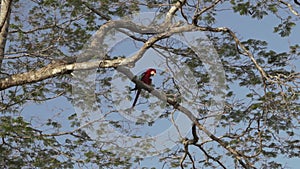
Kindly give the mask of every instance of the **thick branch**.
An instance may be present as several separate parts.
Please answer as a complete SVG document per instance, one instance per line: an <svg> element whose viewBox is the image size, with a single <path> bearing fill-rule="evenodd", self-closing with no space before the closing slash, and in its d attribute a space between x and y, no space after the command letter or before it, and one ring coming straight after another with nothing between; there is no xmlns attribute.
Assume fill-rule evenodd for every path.
<svg viewBox="0 0 300 169"><path fill-rule="evenodd" d="M166 16L164 26L170 26L171 21L174 15L178 10L182 8L182 7L186 2L186 0L178 0L170 9L167 13Z"/></svg>
<svg viewBox="0 0 300 169"><path fill-rule="evenodd" d="M0 24L0 58L0 70L1 68L2 62L4 57L4 53L5 49L6 41L8 33L9 22L11 7L12 0L3 0L1 1Z"/></svg>
<svg viewBox="0 0 300 169"><path fill-rule="evenodd" d="M1 0L1 6L0 11L1 9L0 16L0 29L1 31L6 21L8 20L10 13L12 0Z"/></svg>
<svg viewBox="0 0 300 169"><path fill-rule="evenodd" d="M105 68L109 68L118 66L124 59L122 58L118 58L120 59L110 60L105 60L89 62L76 63L66 64L67 63L61 61L53 63L51 63L48 65L40 69L19 74L12 75L6 78L0 79L0 90L3 90L13 86L16 86L40 81L57 76L63 74L76 70L85 70L92 69L100 67Z"/></svg>

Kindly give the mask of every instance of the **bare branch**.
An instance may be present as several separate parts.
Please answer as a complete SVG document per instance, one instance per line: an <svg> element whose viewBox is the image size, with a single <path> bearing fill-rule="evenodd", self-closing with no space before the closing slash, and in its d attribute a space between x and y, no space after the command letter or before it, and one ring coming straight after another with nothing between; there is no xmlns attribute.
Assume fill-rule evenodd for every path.
<svg viewBox="0 0 300 169"><path fill-rule="evenodd" d="M189 152L189 148L188 150L190 143L189 144L190 139L189 141L186 137L183 141L184 149L184 154L180 161L180 165L182 169L184 169L184 167L183 163L185 160L187 155L188 155L192 163L193 169L195 169L195 166L194 161L190 153Z"/></svg>
<svg viewBox="0 0 300 169"><path fill-rule="evenodd" d="M209 6L204 8L200 11L196 13L193 17L192 22L194 25L197 25L198 20L199 16L200 16L207 11L213 8L220 2L222 1L220 0L216 0Z"/></svg>
<svg viewBox="0 0 300 169"><path fill-rule="evenodd" d="M4 54L8 32L10 17L11 6L12 0L1 0L1 6L0 11L1 9L0 16L0 68L1 70L2 63L3 57L4 59Z"/></svg>
<svg viewBox="0 0 300 169"><path fill-rule="evenodd" d="M6 78L0 79L0 90L3 90L13 86L16 86L24 84L32 83L44 80L53 77L63 74L69 73L76 70L86 70L100 67L105 68L109 68L118 66L120 63L126 59L120 58L119 59L111 60L104 60L89 62L77 63L67 64L63 61L58 61L50 64L40 69L23 73L19 74L12 75Z"/></svg>
<svg viewBox="0 0 300 169"><path fill-rule="evenodd" d="M292 5L282 0L279 0L279 2L287 6L292 13L297 16L300 16L300 14L296 11L293 9ZM300 5L298 1L294 0L295 3L299 5Z"/></svg>
<svg viewBox="0 0 300 169"><path fill-rule="evenodd" d="M12 0L1 0L1 6L0 11L1 9L0 20L0 29L2 33L2 29L5 23L9 18L11 7Z"/></svg>
<svg viewBox="0 0 300 169"><path fill-rule="evenodd" d="M178 0L170 9L167 13L166 16L165 21L165 25L168 26L169 26L174 15L178 10L182 8L182 7L186 2L186 0Z"/></svg>
<svg viewBox="0 0 300 169"><path fill-rule="evenodd" d="M111 18L107 16L106 16L100 12L100 11L94 8L86 2L85 1L81 1L87 8L102 18L108 21L109 20L111 20Z"/></svg>
<svg viewBox="0 0 300 169"><path fill-rule="evenodd" d="M202 146L197 144L196 146L204 153L207 158L212 159L212 160L217 162L223 169L227 169L226 168L219 160L208 154Z"/></svg>

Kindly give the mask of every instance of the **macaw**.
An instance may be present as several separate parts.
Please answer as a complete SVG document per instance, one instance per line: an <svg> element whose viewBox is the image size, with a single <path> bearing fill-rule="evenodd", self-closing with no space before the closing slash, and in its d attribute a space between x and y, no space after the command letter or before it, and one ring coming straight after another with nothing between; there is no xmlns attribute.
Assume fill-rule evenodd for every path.
<svg viewBox="0 0 300 169"><path fill-rule="evenodd" d="M149 85L151 85L152 81L151 76L157 75L156 74L156 70L152 68L150 68L144 72L140 77L140 80L146 84ZM133 103L132 108L136 105L138 98L141 92L141 89L136 85L134 89L130 89L132 90L130 91L137 90L137 92Z"/></svg>

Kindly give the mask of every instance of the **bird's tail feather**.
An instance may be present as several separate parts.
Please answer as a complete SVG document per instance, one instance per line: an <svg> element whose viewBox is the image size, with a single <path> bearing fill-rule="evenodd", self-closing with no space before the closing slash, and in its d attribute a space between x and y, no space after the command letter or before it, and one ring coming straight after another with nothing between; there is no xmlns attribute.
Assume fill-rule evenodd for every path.
<svg viewBox="0 0 300 169"><path fill-rule="evenodd" d="M133 88L129 90L131 91L137 90L137 87Z"/></svg>
<svg viewBox="0 0 300 169"><path fill-rule="evenodd" d="M141 89L137 90L136 96L133 103L132 108L136 105L138 98L140 94L141 90L139 90Z"/></svg>

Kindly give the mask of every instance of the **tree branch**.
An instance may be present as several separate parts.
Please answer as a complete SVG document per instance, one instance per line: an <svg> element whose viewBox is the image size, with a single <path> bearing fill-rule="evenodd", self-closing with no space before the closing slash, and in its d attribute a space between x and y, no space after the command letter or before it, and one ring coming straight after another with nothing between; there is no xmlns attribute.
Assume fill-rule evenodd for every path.
<svg viewBox="0 0 300 169"><path fill-rule="evenodd" d="M211 159L216 162L224 169L226 169L226 168L219 160L212 156L208 154L202 146L197 144L196 146L204 153L207 158Z"/></svg>
<svg viewBox="0 0 300 169"><path fill-rule="evenodd" d="M298 12L293 9L292 5L282 0L279 0L279 2L287 6L292 13L297 16L300 16L300 14ZM293 1L298 5L300 5L298 1L296 0Z"/></svg>
<svg viewBox="0 0 300 169"><path fill-rule="evenodd" d="M184 167L183 163L186 158L187 154L188 155L192 163L193 169L197 169L195 167L194 161L190 153L189 152L188 147L189 149L189 145L188 141L189 141L186 137L183 141L184 147L184 152L185 152L183 156L180 161L180 163L181 169L184 169Z"/></svg>
<svg viewBox="0 0 300 169"><path fill-rule="evenodd" d="M106 16L96 9L91 6L91 5L84 1L81 1L82 5L83 4L90 10L102 18L108 21L109 20L110 20L112 19L108 16Z"/></svg>
<svg viewBox="0 0 300 169"><path fill-rule="evenodd" d="M241 165L245 168L256 168L246 159L242 157L244 157L244 155L240 152L232 148L225 142L213 134L206 128L201 124L199 123L197 118L193 115L193 113L186 108L182 106L178 103L176 99L168 98L166 94L160 91L156 90L151 86L143 83L134 76L132 72L128 69L123 66L119 66L116 70L122 73L128 77L133 82L140 86L143 89L147 91L158 98L163 101L165 101L171 105L176 109L180 111L186 115L194 124L198 129L202 131L209 137L220 145L232 154ZM246 163L243 162L243 158L246 161Z"/></svg>
<svg viewBox="0 0 300 169"><path fill-rule="evenodd" d="M233 38L236 43L244 52L245 53L241 53L247 56L251 59L252 62L258 70L260 73L263 81L264 83L266 79L267 80L272 81L264 70L258 63L255 59L251 52L242 44L233 31L228 28L224 27L215 28L207 27L197 26L197 29L203 31L221 32L225 32L230 34Z"/></svg>
<svg viewBox="0 0 300 169"><path fill-rule="evenodd" d="M10 13L12 0L1 0L1 6L0 11L1 9L0 20L0 29L2 32L2 29L6 21L8 20Z"/></svg>
<svg viewBox="0 0 300 169"><path fill-rule="evenodd" d="M178 0L170 9L167 13L166 16L165 21L166 22L162 25L166 27L170 26L171 21L174 15L178 10L182 8L182 7L186 2L186 0Z"/></svg>
<svg viewBox="0 0 300 169"><path fill-rule="evenodd" d="M6 78L0 79L0 90L3 90L13 86L16 86L40 81L57 76L62 74L66 74L77 70L85 70L92 69L100 67L103 68L107 68L116 67L122 63L125 59L123 58L117 58L119 59L109 60L104 60L89 62L75 63L67 64L62 60L52 63L51 63L44 67L40 69L23 73L19 74L12 75Z"/></svg>
<svg viewBox="0 0 300 169"><path fill-rule="evenodd" d="M0 16L0 69L1 71L2 63L4 56L5 49L7 36L8 34L8 30L9 26L11 6L12 0L2 0L1 2L1 6L0 11L1 9Z"/></svg>
<svg viewBox="0 0 300 169"><path fill-rule="evenodd" d="M204 8L200 11L196 13L193 17L192 22L194 25L197 25L199 16L200 16L205 12L213 8L220 2L222 1L220 0L216 0L209 6Z"/></svg>

